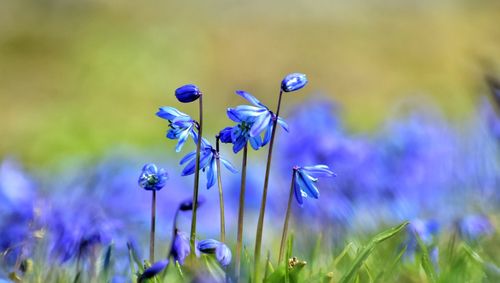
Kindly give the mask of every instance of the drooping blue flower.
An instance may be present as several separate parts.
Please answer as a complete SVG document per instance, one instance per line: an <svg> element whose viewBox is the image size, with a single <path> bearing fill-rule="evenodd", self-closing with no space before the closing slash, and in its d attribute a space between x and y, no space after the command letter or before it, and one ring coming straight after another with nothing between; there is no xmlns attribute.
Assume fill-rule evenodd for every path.
<svg viewBox="0 0 500 283"><path fill-rule="evenodd" d="M184 264L185 259L190 253L191 252L189 235L187 233L180 231L176 229L175 232L175 237L173 240L170 255L173 256L175 261L182 265Z"/></svg>
<svg viewBox="0 0 500 283"><path fill-rule="evenodd" d="M187 140L189 136L196 137L195 129L197 124L198 123L188 115L172 107L161 107L156 114L159 117L168 120L170 129L167 132L166 137L170 139L178 139L178 142L176 146L176 152L180 152L183 146Z"/></svg>
<svg viewBox="0 0 500 283"><path fill-rule="evenodd" d="M227 110L227 114L230 119L238 123L239 124L232 128L231 136L234 146L232 151L237 152L242 149L248 140L254 149L256 149L267 144L270 140L273 124L273 119L277 119L277 123L281 125L284 130L288 131L288 126L282 118L278 117L266 106L248 92L242 91L236 91L236 93L244 98L254 105L241 105ZM260 137L260 134L264 132L265 130L263 141Z"/></svg>
<svg viewBox="0 0 500 283"><path fill-rule="evenodd" d="M168 266L169 260L167 259L156 262L156 263L153 264L142 273L138 279L138 282L142 282L147 279L149 279L155 276L161 272Z"/></svg>
<svg viewBox="0 0 500 283"><path fill-rule="evenodd" d="M493 234L494 228L492 224L489 219L485 216L481 215L470 215L461 219L458 223L458 230L460 237L467 241L472 242L476 241L488 235Z"/></svg>
<svg viewBox="0 0 500 283"><path fill-rule="evenodd" d="M192 84L187 84L176 89L175 94L175 95L180 102L185 103L189 103L194 101L198 99L202 94L198 87Z"/></svg>
<svg viewBox="0 0 500 283"><path fill-rule="evenodd" d="M293 74L288 74L282 81L281 85L281 89L285 92L292 92L300 89L304 87L308 82L306 75L301 73L291 73Z"/></svg>
<svg viewBox="0 0 500 283"><path fill-rule="evenodd" d="M202 138L201 147L200 164L200 168L203 172L207 171L207 189L211 188L215 184L217 173L216 158L219 158L221 162L229 171L233 173L237 173L237 171L230 162L218 156L217 152L210 144L206 139ZM196 151L194 151L189 153L180 160L180 165L187 163L185 167L182 172L182 176L193 175L195 171L196 161Z"/></svg>
<svg viewBox="0 0 500 283"><path fill-rule="evenodd" d="M318 177L332 177L336 175L330 170L328 166L324 165L313 165L315 166L294 167L295 172L294 177L294 194L297 201L301 206L303 203L303 197L311 197L317 199L319 198L319 191L315 184L318 180L317 176Z"/></svg>
<svg viewBox="0 0 500 283"><path fill-rule="evenodd" d="M159 169L154 163L149 163L144 165L143 169L138 181L139 186L147 190L159 190L163 188L165 184L168 179L168 173L162 168Z"/></svg>
<svg viewBox="0 0 500 283"><path fill-rule="evenodd" d="M231 251L228 246L223 243L213 239L207 239L199 242L197 246L200 251L200 252L207 254L215 254L217 261L223 266L227 266L231 263L232 255Z"/></svg>

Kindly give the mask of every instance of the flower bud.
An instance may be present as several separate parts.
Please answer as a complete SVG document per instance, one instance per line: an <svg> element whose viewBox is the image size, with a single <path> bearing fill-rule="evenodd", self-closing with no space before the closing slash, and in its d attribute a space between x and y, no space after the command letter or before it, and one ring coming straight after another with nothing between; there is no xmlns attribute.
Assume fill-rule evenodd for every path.
<svg viewBox="0 0 500 283"><path fill-rule="evenodd" d="M288 75L282 80L281 87L282 91L286 92L290 92L298 90L302 88L306 85L308 81L306 76L305 74L297 73L293 73Z"/></svg>
<svg viewBox="0 0 500 283"><path fill-rule="evenodd" d="M221 130L219 134L219 138L222 143L232 143L232 139L231 134L233 128L231 127L227 127L222 130Z"/></svg>
<svg viewBox="0 0 500 283"><path fill-rule="evenodd" d="M162 168L158 169L156 165L152 163L144 165L143 169L138 181L139 186L147 190L159 190L163 188L165 184L168 179L168 173Z"/></svg>
<svg viewBox="0 0 500 283"><path fill-rule="evenodd" d="M166 259L157 262L153 264L142 273L138 279L138 282L142 282L155 276L165 269L167 266L170 260Z"/></svg>
<svg viewBox="0 0 500 283"><path fill-rule="evenodd" d="M215 253L217 261L223 266L227 266L231 263L232 255L231 251L228 247L228 246L223 243L220 243L218 247L216 249Z"/></svg>
<svg viewBox="0 0 500 283"><path fill-rule="evenodd" d="M201 95L202 94L198 87L192 84L188 84L183 86L176 89L175 94L176 98L181 102L184 103L189 103L194 101L198 99Z"/></svg>

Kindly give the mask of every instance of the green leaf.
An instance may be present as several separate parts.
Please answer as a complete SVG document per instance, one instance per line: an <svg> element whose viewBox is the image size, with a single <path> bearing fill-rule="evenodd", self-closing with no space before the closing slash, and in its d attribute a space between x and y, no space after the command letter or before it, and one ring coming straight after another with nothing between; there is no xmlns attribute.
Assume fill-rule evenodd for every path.
<svg viewBox="0 0 500 283"><path fill-rule="evenodd" d="M359 270L378 244L392 237L398 233L409 224L405 222L397 226L387 230L373 237L371 241L364 247L358 253L355 259L346 273L342 277L339 281L339 283L345 283L350 282L356 278Z"/></svg>
<svg viewBox="0 0 500 283"><path fill-rule="evenodd" d="M421 251L421 264L425 272L427 277L430 282L436 282L436 276L433 264L428 251L427 247L423 242L418 234L419 233L415 233L415 236L417 240L419 247Z"/></svg>

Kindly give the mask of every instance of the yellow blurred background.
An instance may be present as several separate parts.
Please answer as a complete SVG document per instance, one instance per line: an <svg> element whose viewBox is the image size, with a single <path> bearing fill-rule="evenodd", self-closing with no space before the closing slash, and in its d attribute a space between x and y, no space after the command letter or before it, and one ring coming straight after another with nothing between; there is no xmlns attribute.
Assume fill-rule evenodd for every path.
<svg viewBox="0 0 500 283"><path fill-rule="evenodd" d="M282 77L291 72L307 73L310 82L305 90L287 95L285 104L291 106L318 92L341 103L346 124L355 131L365 131L377 128L397 99L411 95L428 95L452 120L466 117L475 106L476 98L485 91L481 81L485 68L495 69L500 62L500 1L397 1L393 0L357 1L300 0L258 1L217 0L213 1L127 1L41 0L35 1L1 0L0 8L0 157L13 154L29 164L45 164L72 155L95 156L118 144L131 144L146 148L163 145L166 123L153 115L158 106L171 105L195 116L195 105L182 105L176 101L172 91L184 83L196 83L205 94L207 125L212 133L230 123L225 116L225 108L245 102L234 94L235 89L245 89L273 107Z"/></svg>

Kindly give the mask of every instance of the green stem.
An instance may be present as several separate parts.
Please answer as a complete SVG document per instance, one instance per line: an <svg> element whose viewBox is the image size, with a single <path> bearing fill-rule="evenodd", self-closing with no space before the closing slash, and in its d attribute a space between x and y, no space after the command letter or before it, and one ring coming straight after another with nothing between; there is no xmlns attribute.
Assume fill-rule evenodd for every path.
<svg viewBox="0 0 500 283"><path fill-rule="evenodd" d="M155 235L155 228L156 208L156 190L152 190L152 196L151 215L151 222L150 241L150 254L149 259L151 264L154 263L154 255Z"/></svg>
<svg viewBox="0 0 500 283"><path fill-rule="evenodd" d="M242 244L243 232L244 214L245 200L246 180L247 158L247 143L243 150L242 166L241 181L239 202L238 223L237 242L236 249L236 253L235 272L236 282L239 282L240 275L241 269L241 256Z"/></svg>
<svg viewBox="0 0 500 283"><path fill-rule="evenodd" d="M290 190L287 207L284 225L283 228L281 241L279 255L278 264L282 264L281 263L283 257L284 249L286 241L287 234L290 215L291 209L291 205L293 197L294 187L294 182L296 171L297 170L293 169L292 177L291 181Z"/></svg>
<svg viewBox="0 0 500 283"><path fill-rule="evenodd" d="M217 154L216 155L217 177L218 186L219 194L220 216L220 240L221 242L225 242L225 221L224 204L223 191L222 187L221 174L221 169L219 151L219 136L217 136L216 139L216 150Z"/></svg>
<svg viewBox="0 0 500 283"><path fill-rule="evenodd" d="M263 190L260 210L259 215L257 228L256 233L256 238L254 256L254 282L258 282L259 278L259 270L258 266L260 261L261 246L262 242L263 226L265 210L266 206L268 185L271 165L272 155L274 142L277 125L277 118L278 120L283 91L281 89L279 96L278 104L276 113L273 119L273 127L270 142L267 160L266 170Z"/></svg>
<svg viewBox="0 0 500 283"><path fill-rule="evenodd" d="M196 154L195 173L194 181L193 198L193 206L191 226L190 240L191 250L195 252L196 225L198 198L199 179L200 159L201 146L203 123L203 109L202 102L203 94L199 98L199 109L198 134ZM194 255L194 252L192 252L191 255Z"/></svg>

